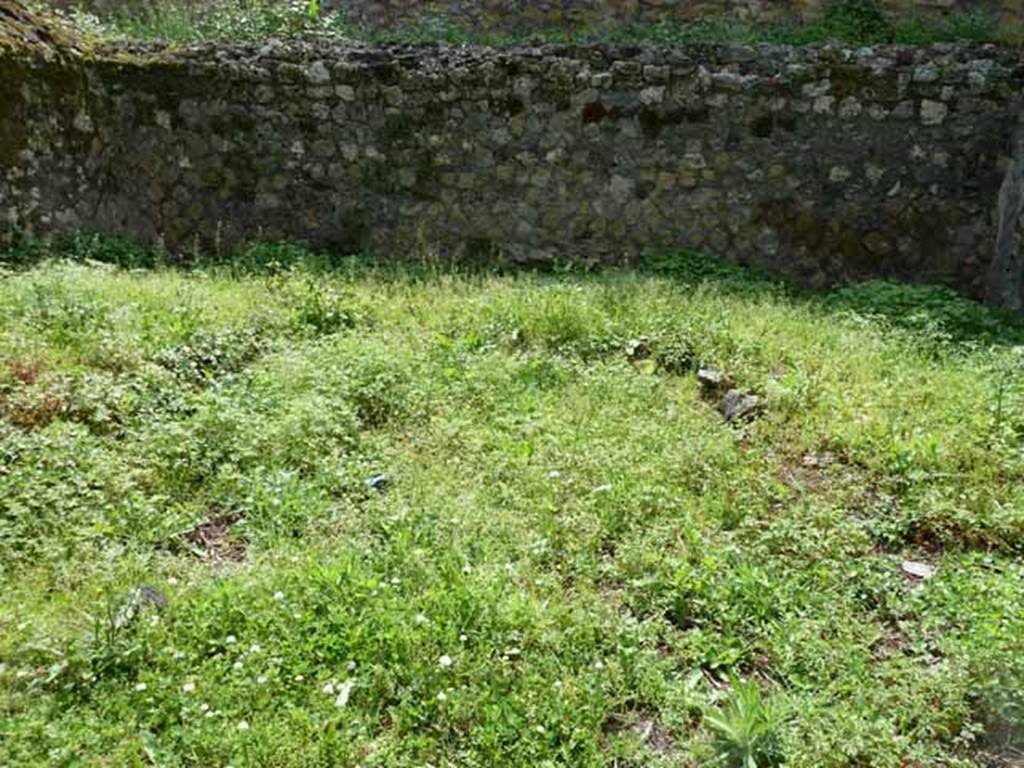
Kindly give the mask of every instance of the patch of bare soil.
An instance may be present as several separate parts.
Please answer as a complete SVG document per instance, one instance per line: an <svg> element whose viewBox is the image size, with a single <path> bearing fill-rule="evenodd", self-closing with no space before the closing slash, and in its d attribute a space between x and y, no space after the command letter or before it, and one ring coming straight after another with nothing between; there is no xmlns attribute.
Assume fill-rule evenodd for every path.
<svg viewBox="0 0 1024 768"><path fill-rule="evenodd" d="M632 734L646 747L652 751L661 754L668 754L673 748L675 743L670 732L661 722L657 714L643 710L618 714L613 714L605 724L605 736L613 736L627 734Z"/></svg>
<svg viewBox="0 0 1024 768"><path fill-rule="evenodd" d="M185 539L194 553L201 558L215 563L240 562L245 561L247 550L247 542L242 538L233 534L232 528L242 517L237 513L225 513L214 509L209 517L186 534Z"/></svg>
<svg viewBox="0 0 1024 768"><path fill-rule="evenodd" d="M979 763L986 768L1024 768L1024 723L1011 723L1004 720L998 720L993 722L989 722L981 738L981 748L977 754Z"/></svg>

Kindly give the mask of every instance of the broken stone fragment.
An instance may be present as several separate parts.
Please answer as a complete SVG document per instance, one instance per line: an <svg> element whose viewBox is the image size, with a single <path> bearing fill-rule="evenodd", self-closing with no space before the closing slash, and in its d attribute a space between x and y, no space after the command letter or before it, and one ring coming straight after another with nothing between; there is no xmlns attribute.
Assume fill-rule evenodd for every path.
<svg viewBox="0 0 1024 768"><path fill-rule="evenodd" d="M720 391L728 389L733 387L733 381L729 376L717 368L709 367L703 367L698 370L697 379L706 397L717 395Z"/></svg>
<svg viewBox="0 0 1024 768"><path fill-rule="evenodd" d="M650 357L651 351L650 338L643 336L629 341L626 346L626 353L629 360L633 362L645 360Z"/></svg>
<svg viewBox="0 0 1024 768"><path fill-rule="evenodd" d="M933 568L927 564L910 560L902 562L902 569L905 575L915 580L927 580L933 577L935 572Z"/></svg>
<svg viewBox="0 0 1024 768"><path fill-rule="evenodd" d="M124 597L114 617L114 628L119 629L125 628L135 620L141 613L147 609L158 611L162 610L168 606L169 602L166 596L158 589L150 585L144 584L130 590Z"/></svg>
<svg viewBox="0 0 1024 768"><path fill-rule="evenodd" d="M749 393L735 389L731 389L726 394L721 405L722 412L727 422L735 422L755 416L760 409L761 403L758 397Z"/></svg>
<svg viewBox="0 0 1024 768"><path fill-rule="evenodd" d="M371 489L377 491L382 492L386 490L390 484L390 480L387 475L382 474L378 474L371 477L366 480L366 486Z"/></svg>

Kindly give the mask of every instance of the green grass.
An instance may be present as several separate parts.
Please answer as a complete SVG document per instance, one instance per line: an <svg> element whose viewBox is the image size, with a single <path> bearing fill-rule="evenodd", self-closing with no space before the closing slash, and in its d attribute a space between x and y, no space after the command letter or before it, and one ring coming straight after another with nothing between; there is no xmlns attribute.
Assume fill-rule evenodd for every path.
<svg viewBox="0 0 1024 768"><path fill-rule="evenodd" d="M529 42L574 43L606 42L628 44L682 45L687 44L740 43L806 44L834 39L852 45L888 43L919 44L954 41L1020 43L1021 29L995 23L990 13L954 11L944 16L927 16L913 13L892 17L883 14L877 0L834 0L819 17L805 21L749 22L723 17L711 17L692 22L643 23L600 27L542 28L505 31L474 30L443 16L426 16L418 23L367 31L350 21L344 12L321 12L319 3L306 0L213 0L198 3L194 0L165 0L144 3L130 2L100 18L75 11L69 17L82 33L98 40L156 41L186 43L210 40L251 40L311 33L378 43L442 43L506 46Z"/></svg>
<svg viewBox="0 0 1024 768"><path fill-rule="evenodd" d="M807 297L693 256L660 259L656 270L507 275L311 258L296 248L249 249L246 261L184 270L167 268L126 245L84 239L67 252L79 260L31 264L22 250L0 283L0 765L321 766L975 766L1024 746L1024 355L1019 326L948 296L879 284L826 297ZM694 366L717 365L764 400L762 415L750 423L728 424L700 394ZM913 583L900 570L905 558L931 564L935 578ZM908 296L918 296L926 321L904 319Z"/></svg>

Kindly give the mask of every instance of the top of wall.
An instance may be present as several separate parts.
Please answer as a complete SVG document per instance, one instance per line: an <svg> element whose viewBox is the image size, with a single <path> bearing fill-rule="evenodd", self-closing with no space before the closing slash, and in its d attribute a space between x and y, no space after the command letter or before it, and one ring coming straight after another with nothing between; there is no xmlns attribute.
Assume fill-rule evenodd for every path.
<svg viewBox="0 0 1024 768"><path fill-rule="evenodd" d="M15 0L0 0L0 53L51 59L78 53L73 38L60 25L55 19L31 11Z"/></svg>
<svg viewBox="0 0 1024 768"><path fill-rule="evenodd" d="M218 68L226 75L247 73L258 79L271 67L279 77L290 72L295 81L319 86L330 81L337 70L365 71L377 80L385 83L400 72L441 73L456 79L460 70L505 62L538 73L554 68L550 74L558 76L559 61L606 68L618 61L646 64L667 64L685 69L710 68L755 73L771 78L778 83L807 76L807 68L852 66L880 75L886 72L905 72L908 77L926 77L914 71L926 65L947 81L970 69L991 74L989 82L1016 82L1024 77L1024 49L988 43L883 44L857 47L830 42L801 45L773 44L696 44L676 45L597 43L572 44L550 43L495 47L479 45L425 44L376 44L330 38L311 37L253 42L208 42L174 48L157 44L117 44L94 50L92 58L121 64L190 66L201 69Z"/></svg>

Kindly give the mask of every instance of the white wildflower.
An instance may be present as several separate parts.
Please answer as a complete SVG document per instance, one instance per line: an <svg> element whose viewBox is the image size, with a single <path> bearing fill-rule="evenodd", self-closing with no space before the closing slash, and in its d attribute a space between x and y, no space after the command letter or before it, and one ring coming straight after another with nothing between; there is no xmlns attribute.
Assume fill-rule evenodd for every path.
<svg viewBox="0 0 1024 768"><path fill-rule="evenodd" d="M235 644L237 642L237 638L232 634L233 635L228 635L225 639L225 643L229 645Z"/></svg>
<svg viewBox="0 0 1024 768"><path fill-rule="evenodd" d="M237 728L240 731L248 731L250 727L247 721L243 720L238 723Z"/></svg>
<svg viewBox="0 0 1024 768"><path fill-rule="evenodd" d="M147 690L147 684L143 682L142 682L135 684L135 690L139 692L142 692Z"/></svg>
<svg viewBox="0 0 1024 768"><path fill-rule="evenodd" d="M329 682L325 683L322 690L325 695L333 695L335 691L333 682Z"/></svg>
<svg viewBox="0 0 1024 768"><path fill-rule="evenodd" d="M447 700L447 695L442 691L437 694L437 700L442 703L446 702Z"/></svg>
<svg viewBox="0 0 1024 768"><path fill-rule="evenodd" d="M187 694L193 693L196 689L195 683L190 681L185 683L182 687L182 691Z"/></svg>
<svg viewBox="0 0 1024 768"><path fill-rule="evenodd" d="M285 594L281 591L276 591L273 596L274 600L279 601L281 601L285 599Z"/></svg>
<svg viewBox="0 0 1024 768"><path fill-rule="evenodd" d="M438 661L439 665L443 668L449 668L453 665L453 661L450 656L446 655L442 655Z"/></svg>

